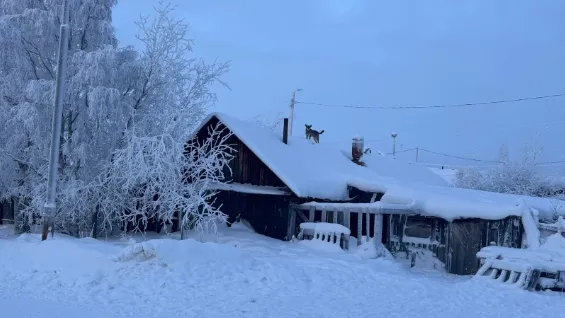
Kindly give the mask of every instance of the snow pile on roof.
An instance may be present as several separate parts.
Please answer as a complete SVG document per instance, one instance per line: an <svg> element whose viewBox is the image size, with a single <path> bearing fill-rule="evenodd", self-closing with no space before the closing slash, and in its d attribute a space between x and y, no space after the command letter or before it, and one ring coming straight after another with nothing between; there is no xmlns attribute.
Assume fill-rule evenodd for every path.
<svg viewBox="0 0 565 318"><path fill-rule="evenodd" d="M547 237L545 242L540 246L539 250L551 251L558 254L562 255L565 259L565 237L560 233L556 233Z"/></svg>
<svg viewBox="0 0 565 318"><path fill-rule="evenodd" d="M450 185L455 185L457 180L457 169L450 168L446 168L428 167L428 169L432 172L436 174L440 177L446 182Z"/></svg>
<svg viewBox="0 0 565 318"><path fill-rule="evenodd" d="M489 192L451 187L433 186L406 182L399 185L389 184L381 202L399 204L405 204L409 206L413 206L425 215L440 217L449 221L462 218L478 218L492 220L502 219L511 216L521 216L523 211L523 205L537 210L541 219L552 219L554 214L555 206L554 200L550 199ZM369 192L376 191L377 187L373 187L369 180L358 179L360 180L350 180L350 185Z"/></svg>
<svg viewBox="0 0 565 318"><path fill-rule="evenodd" d="M365 154L362 159L366 167L376 172L378 175L389 178L393 178L403 182L407 182L411 183L415 182L427 185L444 186L450 185L442 178L428 169L427 167L417 164L413 164L400 161L389 156L384 156Z"/></svg>
<svg viewBox="0 0 565 318"><path fill-rule="evenodd" d="M322 143L313 145L312 142L300 137L290 136L286 145L282 141L282 135L277 135L250 122L243 121L222 113L213 113L203 121L204 125L212 116L216 117L240 139L253 152L299 197L308 197L332 200L346 200L350 198L347 187L347 182L351 177L366 178L374 180L379 192L384 192L387 184L397 182L393 180L387 180L369 170L354 163L337 149L326 146Z"/></svg>

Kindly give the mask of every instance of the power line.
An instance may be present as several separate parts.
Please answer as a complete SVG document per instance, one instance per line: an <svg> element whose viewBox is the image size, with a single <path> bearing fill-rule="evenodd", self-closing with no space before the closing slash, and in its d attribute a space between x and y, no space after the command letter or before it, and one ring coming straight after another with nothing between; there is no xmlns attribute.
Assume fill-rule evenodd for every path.
<svg viewBox="0 0 565 318"><path fill-rule="evenodd" d="M425 152L437 155L464 160L479 162L480 162L501 163L503 163L502 162L494 160L488 160L480 159L465 157L438 152L433 151L421 148L418 150Z"/></svg>
<svg viewBox="0 0 565 318"><path fill-rule="evenodd" d="M395 151L395 154L403 153L417 150L417 148L412 148L403 150L397 151ZM391 153L387 153L387 155L393 155L392 151Z"/></svg>
<svg viewBox="0 0 565 318"><path fill-rule="evenodd" d="M486 168L484 169L496 167L496 165L462 165L439 163L427 163L423 162L421 163L415 163L417 164L429 167L443 167L447 169L473 168ZM561 167L565 166L565 161L561 162L546 162L534 163L533 166L538 167ZM523 167L523 165L513 164L505 164L505 167Z"/></svg>
<svg viewBox="0 0 565 318"><path fill-rule="evenodd" d="M561 93L559 94L545 95L539 96L527 97L512 99L500 100L481 102L468 103L456 104L440 104L436 105L416 106L369 106L334 104L328 104L313 102L296 101L295 104L300 104L318 106L324 107L343 108L370 109L387 109L391 110L410 109L419 109L442 108L457 108L474 106L487 105L509 103L545 99L552 98L561 97L565 96L565 93Z"/></svg>
<svg viewBox="0 0 565 318"><path fill-rule="evenodd" d="M437 155L464 160L479 162L500 163L502 163L500 161L486 160L474 158L458 156L440 152L433 151L417 147L416 148L412 148L396 152L397 154L400 153L418 150L421 151ZM392 153L388 153L387 155L392 155Z"/></svg>

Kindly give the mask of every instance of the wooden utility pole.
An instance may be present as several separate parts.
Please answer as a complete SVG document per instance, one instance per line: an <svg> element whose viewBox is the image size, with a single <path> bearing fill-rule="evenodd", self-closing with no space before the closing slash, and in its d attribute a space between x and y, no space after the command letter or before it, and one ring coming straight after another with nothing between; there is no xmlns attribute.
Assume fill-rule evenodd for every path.
<svg viewBox="0 0 565 318"><path fill-rule="evenodd" d="M288 128L288 136L292 136L294 120L294 111L296 100L296 92L298 92L302 90L303 89L296 89L293 93L291 98L290 105L289 123Z"/></svg>
<svg viewBox="0 0 565 318"><path fill-rule="evenodd" d="M395 158L396 152L396 141L397 133L391 133L392 141L393 139L392 149L392 153L394 158Z"/></svg>
<svg viewBox="0 0 565 318"><path fill-rule="evenodd" d="M415 160L417 164L418 160L419 152L419 147L416 147L416 160Z"/></svg>

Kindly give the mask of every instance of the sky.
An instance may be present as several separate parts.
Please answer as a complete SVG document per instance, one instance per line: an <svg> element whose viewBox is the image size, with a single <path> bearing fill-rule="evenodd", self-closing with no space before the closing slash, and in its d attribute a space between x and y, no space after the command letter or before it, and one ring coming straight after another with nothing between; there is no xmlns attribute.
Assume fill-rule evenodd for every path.
<svg viewBox="0 0 565 318"><path fill-rule="evenodd" d="M297 101L327 104L370 106L417 106L470 103L565 93L565 20L561 18L565 8L564 0L387 1L367 0L169 0L178 7L174 14L190 23L191 37L195 39L194 55L210 61L217 59L231 62L231 71L224 78L232 89L217 87L219 100L213 109L247 119L260 115L273 117L288 114L290 95L298 87ZM507 142L513 159L520 159L526 142L544 148L540 161L565 161L565 97L512 103L455 108L404 109L399 110L336 108L297 104L295 112L294 134L304 134L304 124L312 124L314 129L325 130L320 141L347 146L354 135L362 135L367 141L365 146L385 152L392 151L392 132L398 133L396 151L416 148L457 156L486 160L496 160L500 145ZM134 21L141 15L151 15L158 0L120 0L112 15L120 45L138 45ZM425 163L482 166L490 163L460 159L419 151L418 160ZM398 153L398 159L415 162L415 151ZM552 168L565 169L564 163Z"/></svg>

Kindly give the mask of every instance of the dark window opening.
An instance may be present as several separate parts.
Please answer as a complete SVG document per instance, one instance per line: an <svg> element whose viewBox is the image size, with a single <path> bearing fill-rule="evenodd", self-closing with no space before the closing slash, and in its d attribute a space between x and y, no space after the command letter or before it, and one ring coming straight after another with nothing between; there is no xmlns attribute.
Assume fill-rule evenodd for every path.
<svg viewBox="0 0 565 318"><path fill-rule="evenodd" d="M408 237L421 238L431 238L432 236L433 220L428 218L418 217L413 217L409 216L406 221L405 229L403 234Z"/></svg>

